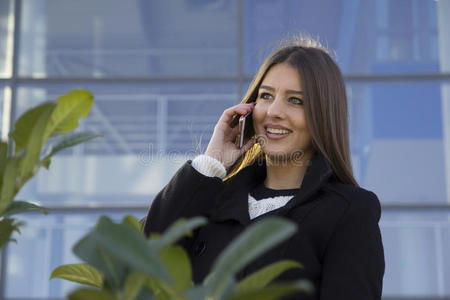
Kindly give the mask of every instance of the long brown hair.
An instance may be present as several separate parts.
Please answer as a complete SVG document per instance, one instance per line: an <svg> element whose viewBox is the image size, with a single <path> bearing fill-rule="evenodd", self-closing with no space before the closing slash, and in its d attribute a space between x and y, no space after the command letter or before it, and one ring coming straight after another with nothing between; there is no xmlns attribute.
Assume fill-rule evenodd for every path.
<svg viewBox="0 0 450 300"><path fill-rule="evenodd" d="M241 103L247 103L256 101L261 83L270 68L277 64L286 63L297 69L303 84L304 95L307 100L304 104L307 125L312 139L312 144L315 150L323 154L330 164L339 181L356 186L359 186L354 177L350 158L348 128L347 98L344 81L340 70L327 51L319 42L307 37L300 37L272 52L265 60L259 69ZM225 180L233 176L243 168L263 156L260 144L256 144L231 167ZM249 130L247 138L251 138L253 132Z"/></svg>

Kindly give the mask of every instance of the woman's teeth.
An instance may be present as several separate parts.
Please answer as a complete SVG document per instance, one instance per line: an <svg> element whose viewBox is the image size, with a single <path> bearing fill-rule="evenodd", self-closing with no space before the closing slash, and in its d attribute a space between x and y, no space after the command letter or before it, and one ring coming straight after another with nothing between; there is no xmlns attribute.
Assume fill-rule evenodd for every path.
<svg viewBox="0 0 450 300"><path fill-rule="evenodd" d="M282 129L266 128L268 129L266 129L268 133L275 134L286 134L290 133L290 131Z"/></svg>

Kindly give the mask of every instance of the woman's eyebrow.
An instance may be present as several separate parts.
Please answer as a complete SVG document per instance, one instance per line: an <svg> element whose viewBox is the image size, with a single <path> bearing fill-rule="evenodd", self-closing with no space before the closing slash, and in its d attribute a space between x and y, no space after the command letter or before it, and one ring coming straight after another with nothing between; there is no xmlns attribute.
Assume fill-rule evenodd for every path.
<svg viewBox="0 0 450 300"><path fill-rule="evenodd" d="M274 88L270 86L265 85L261 85L260 88L261 89L265 89L273 92L274 90L275 92L275 88ZM303 92L302 91L292 90L286 90L286 93L293 94L298 94L303 95Z"/></svg>
<svg viewBox="0 0 450 300"><path fill-rule="evenodd" d="M292 90L288 90L285 92L292 94L298 94L303 95L303 92L302 91Z"/></svg>
<svg viewBox="0 0 450 300"><path fill-rule="evenodd" d="M272 91L276 91L274 90L276 89L270 86L262 85L261 84L260 89L264 89Z"/></svg>

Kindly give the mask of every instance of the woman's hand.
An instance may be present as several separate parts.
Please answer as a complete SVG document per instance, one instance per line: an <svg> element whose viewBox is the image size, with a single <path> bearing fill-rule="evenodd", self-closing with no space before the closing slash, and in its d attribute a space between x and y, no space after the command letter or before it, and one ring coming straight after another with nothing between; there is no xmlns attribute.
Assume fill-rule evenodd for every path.
<svg viewBox="0 0 450 300"><path fill-rule="evenodd" d="M239 126L231 128L230 124L236 114L244 115L252 111L254 107L254 102L247 104L239 104L229 108L224 111L214 129L214 132L206 150L205 154L218 160L223 164L226 169L232 166L236 162L238 158L254 145L255 141L251 139L245 143L243 147L239 148L235 143L236 138L239 133Z"/></svg>

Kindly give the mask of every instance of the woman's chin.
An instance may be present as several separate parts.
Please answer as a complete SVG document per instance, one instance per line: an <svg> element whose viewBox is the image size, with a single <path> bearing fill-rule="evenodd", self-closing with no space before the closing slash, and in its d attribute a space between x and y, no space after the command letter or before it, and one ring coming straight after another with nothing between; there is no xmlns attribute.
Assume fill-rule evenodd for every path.
<svg viewBox="0 0 450 300"><path fill-rule="evenodd" d="M282 151L264 151L266 158L272 161L288 161L290 157L290 154Z"/></svg>
<svg viewBox="0 0 450 300"><path fill-rule="evenodd" d="M298 165L302 165L306 158L306 152L302 150L292 151L285 151L270 149L263 149L263 152L266 158L266 161L273 163L271 164L277 163L294 164Z"/></svg>

